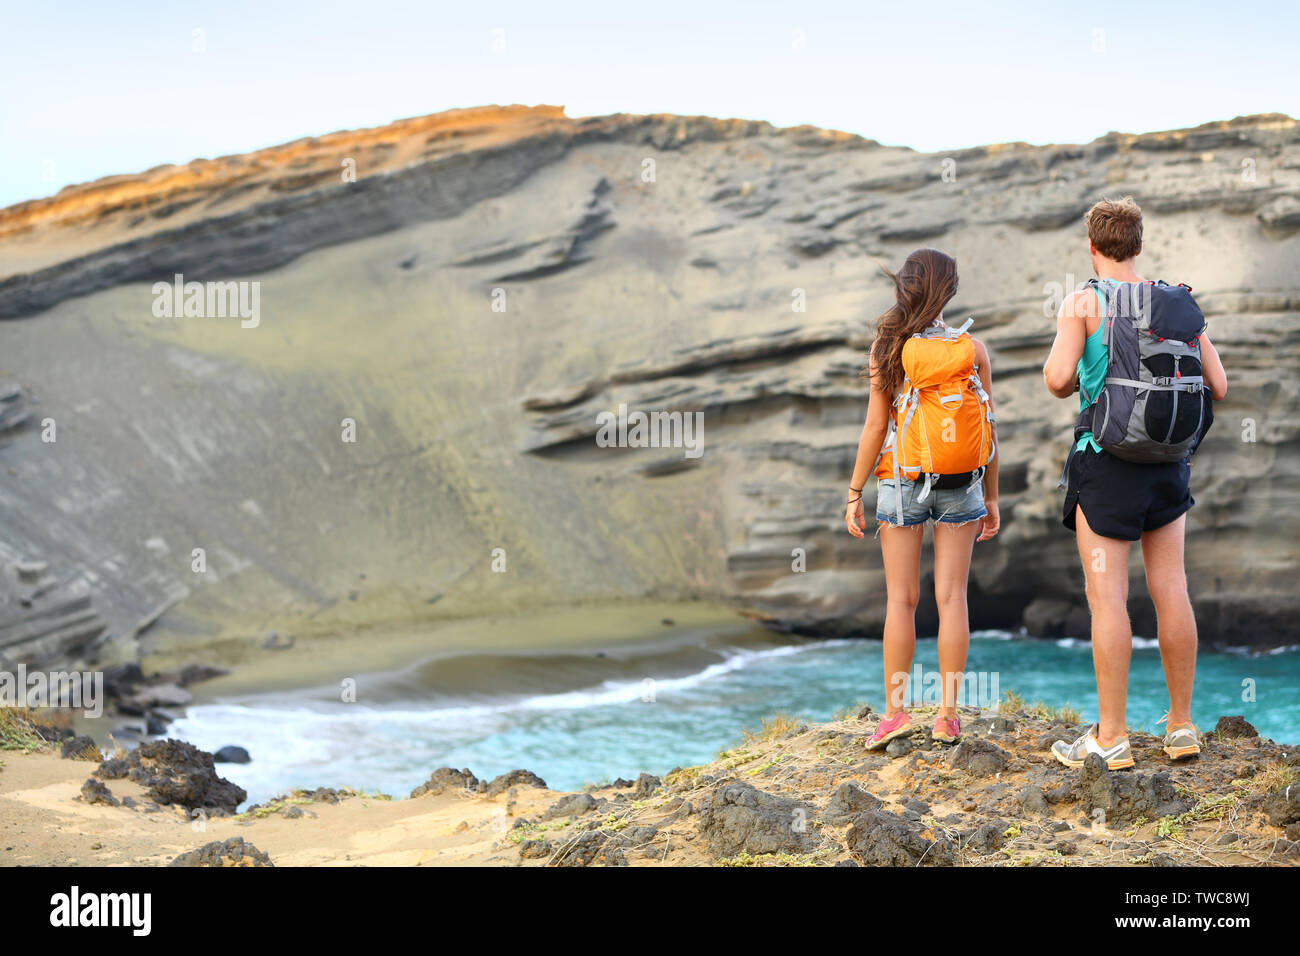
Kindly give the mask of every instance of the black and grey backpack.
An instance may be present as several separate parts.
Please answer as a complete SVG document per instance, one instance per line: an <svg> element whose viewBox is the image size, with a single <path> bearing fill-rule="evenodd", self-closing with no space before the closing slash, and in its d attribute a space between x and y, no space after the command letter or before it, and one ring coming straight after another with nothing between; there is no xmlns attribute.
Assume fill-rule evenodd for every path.
<svg viewBox="0 0 1300 956"><path fill-rule="evenodd" d="M1199 339L1206 327L1205 318L1186 285L1171 286L1161 280L1132 283L1091 279L1088 286L1100 289L1106 304L1104 340L1109 361L1100 395L1082 395L1087 404L1074 426L1076 439L1090 429L1096 442L1107 452L1130 462L1148 463L1180 461L1194 452L1212 421L1213 403L1204 383Z"/></svg>

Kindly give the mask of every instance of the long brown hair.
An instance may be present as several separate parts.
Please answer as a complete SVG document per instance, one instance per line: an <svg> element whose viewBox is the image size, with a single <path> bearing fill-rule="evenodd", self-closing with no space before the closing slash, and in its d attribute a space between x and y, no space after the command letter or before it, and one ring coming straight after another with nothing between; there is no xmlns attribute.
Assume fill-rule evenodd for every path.
<svg viewBox="0 0 1300 956"><path fill-rule="evenodd" d="M920 248L911 253L896 274L882 265L882 270L894 282L896 303L877 319L875 339L871 351L879 381L877 386L887 395L893 395L903 383L904 375L901 358L904 343L911 335L922 330L939 315L958 290L957 262L951 256L932 248Z"/></svg>

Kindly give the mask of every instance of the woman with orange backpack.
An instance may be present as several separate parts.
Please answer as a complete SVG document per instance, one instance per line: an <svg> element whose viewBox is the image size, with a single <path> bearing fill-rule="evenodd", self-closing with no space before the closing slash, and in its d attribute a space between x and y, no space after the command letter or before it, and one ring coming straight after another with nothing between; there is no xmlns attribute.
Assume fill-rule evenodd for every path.
<svg viewBox="0 0 1300 956"><path fill-rule="evenodd" d="M879 318L867 370L870 381L869 406L850 487L845 519L850 533L863 539L866 526L861 494L870 474L877 478L876 513L886 578L887 606L883 643L887 699L885 714L866 746L873 750L915 730L903 704L915 647L915 621L924 523L934 521L935 596L939 614L938 654L943 696L932 734L936 740L955 742L961 734L955 703L970 642L966 595L973 543L992 539L998 531L996 432L989 358L985 346L965 332L971 321L956 329L943 322L942 310L958 290L956 260L935 249L914 250L897 274L885 270L895 284L895 304Z"/></svg>

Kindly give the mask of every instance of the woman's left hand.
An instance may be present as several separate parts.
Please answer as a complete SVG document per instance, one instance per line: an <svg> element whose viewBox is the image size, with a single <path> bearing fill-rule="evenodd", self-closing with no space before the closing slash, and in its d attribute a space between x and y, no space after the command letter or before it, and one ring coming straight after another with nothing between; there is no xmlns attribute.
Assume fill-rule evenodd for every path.
<svg viewBox="0 0 1300 956"><path fill-rule="evenodd" d="M858 538L863 538L865 527L864 511L859 491L857 497L847 502L845 518L847 528L852 535Z"/></svg>

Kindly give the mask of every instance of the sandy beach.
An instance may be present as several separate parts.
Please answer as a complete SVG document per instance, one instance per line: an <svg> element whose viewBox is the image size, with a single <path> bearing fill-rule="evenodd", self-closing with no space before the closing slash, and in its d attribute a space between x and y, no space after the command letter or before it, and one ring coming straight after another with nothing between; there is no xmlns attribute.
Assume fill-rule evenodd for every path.
<svg viewBox="0 0 1300 956"><path fill-rule="evenodd" d="M345 677L396 671L416 664L472 654L500 656L550 654L567 652L637 654L662 651L698 641L701 633L741 635L755 630L754 623L724 604L636 601L543 607L528 613L506 613L449 620L432 620L418 625L357 627L356 631L293 635L293 641L268 642L265 638L248 638L202 648L203 662L229 668L231 673L194 686L195 700L201 702L228 695L337 685ZM171 671L194 661L197 655L194 641L177 641L158 646L140 662L146 671Z"/></svg>

